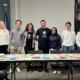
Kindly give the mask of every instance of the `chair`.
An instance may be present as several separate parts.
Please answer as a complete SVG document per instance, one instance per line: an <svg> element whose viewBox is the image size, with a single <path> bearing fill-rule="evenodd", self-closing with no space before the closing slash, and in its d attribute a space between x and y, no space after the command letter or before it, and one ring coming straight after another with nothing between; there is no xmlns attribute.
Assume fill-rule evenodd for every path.
<svg viewBox="0 0 80 80"><path fill-rule="evenodd" d="M72 69L72 76L75 68L75 70L80 70L80 62L73 62L71 63L73 68ZM79 53L80 55L80 50L70 50L71 55L72 54ZM72 80L73 80L73 79L72 78Z"/></svg>
<svg viewBox="0 0 80 80"><path fill-rule="evenodd" d="M63 62L62 64L51 64L51 69L53 70L60 71L58 70L63 71L68 71L68 80L69 80L69 73L70 69L69 71L69 65L67 65ZM59 50L57 51L50 51L51 54L60 54L65 53L65 51Z"/></svg>
<svg viewBox="0 0 80 80"><path fill-rule="evenodd" d="M54 54L61 53L59 54L64 53L66 52L62 50L56 50L58 51L51 50L50 53L52 54Z"/></svg>
<svg viewBox="0 0 80 80"><path fill-rule="evenodd" d="M32 66L31 67L30 62L28 62L27 67L27 71L40 71L38 72L44 71L44 76L45 74L45 64L42 62L39 63L42 64L39 66ZM43 54L43 51L39 50L37 51L28 51L28 54ZM35 61L34 63L36 63ZM36 62L38 63L40 62L38 62Z"/></svg>
<svg viewBox="0 0 80 80"><path fill-rule="evenodd" d="M27 52L29 53L27 54L43 54L43 51L39 50L34 50L36 51L32 50Z"/></svg>

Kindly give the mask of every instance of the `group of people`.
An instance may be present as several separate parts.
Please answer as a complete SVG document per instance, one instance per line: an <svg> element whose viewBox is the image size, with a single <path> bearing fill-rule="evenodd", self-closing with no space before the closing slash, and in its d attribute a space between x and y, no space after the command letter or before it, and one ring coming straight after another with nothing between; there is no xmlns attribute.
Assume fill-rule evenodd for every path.
<svg viewBox="0 0 80 80"><path fill-rule="evenodd" d="M29 23L27 24L25 29L24 32L22 31L20 27L21 27L22 22L21 20L17 20L16 19L15 24L16 27L10 31L10 35L9 32L8 30L7 30L3 21L0 21L0 53L2 53L7 54L9 50L10 52L10 54L21 54L22 48L24 47L25 54L28 54L28 51L31 50L35 50L35 41L38 41L38 49L43 51L43 54L45 54L49 53L49 49L58 50L60 50L61 47L66 53L70 53L70 50L73 50L73 47L75 43L75 41L78 47L78 50L80 50L80 32L77 33L77 36L74 31L71 30L71 22L66 22L65 27L66 25L66 31L65 29L62 33L62 36L59 35L56 27L53 27L52 30L46 27L46 22L45 20L41 20L40 22L41 28L39 28L35 33L35 31L34 27L32 23ZM4 69L7 70L7 64L2 63L2 66L0 66L0 69ZM45 71L48 72L47 67L47 63L45 63ZM20 72L20 70L19 66L15 69L19 72ZM11 71L11 64L10 66L10 73ZM52 72L55 74L56 72L57 71ZM58 73L60 74L60 70ZM38 39L37 37L38 35ZM16 64L18 64L17 62Z"/></svg>

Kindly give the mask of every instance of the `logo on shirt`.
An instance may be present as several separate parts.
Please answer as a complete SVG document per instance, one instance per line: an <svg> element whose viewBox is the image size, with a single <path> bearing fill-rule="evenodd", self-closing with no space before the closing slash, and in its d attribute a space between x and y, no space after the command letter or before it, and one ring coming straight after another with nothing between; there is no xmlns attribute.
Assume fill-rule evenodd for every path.
<svg viewBox="0 0 80 80"><path fill-rule="evenodd" d="M27 36L27 39L31 39L31 35L29 33Z"/></svg>
<svg viewBox="0 0 80 80"><path fill-rule="evenodd" d="M30 33L29 35L28 33L28 37L31 37Z"/></svg>
<svg viewBox="0 0 80 80"><path fill-rule="evenodd" d="M43 31L43 35L47 34L46 33L46 31Z"/></svg>
<svg viewBox="0 0 80 80"><path fill-rule="evenodd" d="M42 38L47 38L46 31L43 31L42 34Z"/></svg>

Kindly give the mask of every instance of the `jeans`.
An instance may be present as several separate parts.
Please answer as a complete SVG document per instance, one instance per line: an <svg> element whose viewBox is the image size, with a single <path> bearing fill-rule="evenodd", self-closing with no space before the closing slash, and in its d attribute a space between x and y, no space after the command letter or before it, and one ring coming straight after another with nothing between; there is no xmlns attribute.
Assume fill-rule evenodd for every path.
<svg viewBox="0 0 80 80"><path fill-rule="evenodd" d="M73 50L73 46L70 46L66 47L68 46L63 46L63 51L64 49L65 53L70 53L70 50Z"/></svg>
<svg viewBox="0 0 80 80"><path fill-rule="evenodd" d="M73 46L70 46L66 47L68 46L63 46L63 51L64 49L65 53L70 53L70 50L73 50ZM65 62L66 65L68 65L68 62ZM71 67L71 63L70 66L70 71L72 68Z"/></svg>

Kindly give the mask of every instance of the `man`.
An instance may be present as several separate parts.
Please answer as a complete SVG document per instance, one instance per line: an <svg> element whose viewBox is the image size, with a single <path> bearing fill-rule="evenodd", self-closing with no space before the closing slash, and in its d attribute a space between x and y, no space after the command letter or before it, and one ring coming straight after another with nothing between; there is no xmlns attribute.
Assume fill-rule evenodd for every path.
<svg viewBox="0 0 80 80"><path fill-rule="evenodd" d="M14 53L18 54L21 54L23 43L23 32L20 28L22 23L20 20L16 20L15 24L16 28L12 29L10 33L10 38L9 42L10 50L10 54L16 54ZM19 72L20 72L20 70L19 66L15 69ZM11 72L11 64L10 66L10 74ZM16 63L16 65L18 64L20 63Z"/></svg>
<svg viewBox="0 0 80 80"><path fill-rule="evenodd" d="M51 30L50 29L46 27L46 23L45 20L41 20L40 25L41 23L41 28L38 29L36 33L37 36L39 36L38 43L38 49L43 51L44 54L49 53L49 37L51 34ZM45 63L45 71L48 72L47 67L47 63Z"/></svg>

